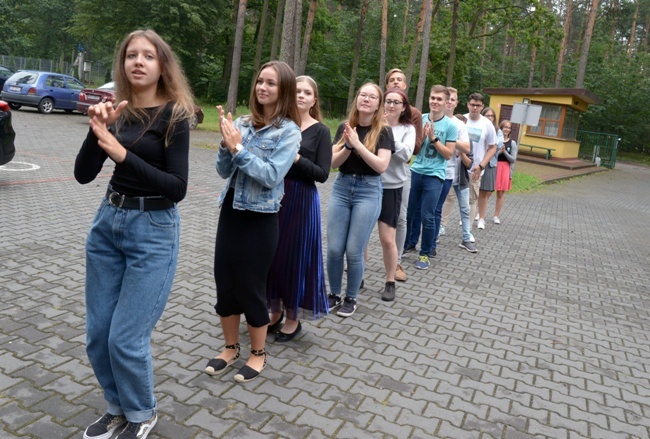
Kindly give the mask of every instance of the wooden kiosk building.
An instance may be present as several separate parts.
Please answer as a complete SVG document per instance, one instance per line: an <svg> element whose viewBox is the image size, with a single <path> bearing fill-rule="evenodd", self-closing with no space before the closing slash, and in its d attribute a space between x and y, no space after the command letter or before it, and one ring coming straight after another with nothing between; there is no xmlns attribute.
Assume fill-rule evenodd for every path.
<svg viewBox="0 0 650 439"><path fill-rule="evenodd" d="M563 159L578 158L580 143L577 139L579 116L581 112L586 112L589 105L598 103L598 97L587 90L579 88L487 88L483 91L490 96L490 105L495 111L499 122L505 119L510 119L514 103L520 102L539 105L543 106L538 127L514 124L512 137L520 141L519 152L544 153L547 159L551 157ZM519 130L523 130L520 137Z"/></svg>

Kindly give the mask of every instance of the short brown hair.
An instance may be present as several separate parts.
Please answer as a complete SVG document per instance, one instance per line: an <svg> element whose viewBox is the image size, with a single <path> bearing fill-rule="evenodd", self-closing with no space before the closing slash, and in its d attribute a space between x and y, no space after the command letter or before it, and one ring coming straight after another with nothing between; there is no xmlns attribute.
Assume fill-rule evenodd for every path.
<svg viewBox="0 0 650 439"><path fill-rule="evenodd" d="M446 95L447 101L450 97L450 93L447 87L442 85L433 85L430 91L430 94L435 93L442 93Z"/></svg>
<svg viewBox="0 0 650 439"><path fill-rule="evenodd" d="M387 74L385 76L385 85L388 85L389 80L391 76L395 73L400 73L405 79L406 81L406 76L402 70L398 68L394 68L390 70L389 70Z"/></svg>

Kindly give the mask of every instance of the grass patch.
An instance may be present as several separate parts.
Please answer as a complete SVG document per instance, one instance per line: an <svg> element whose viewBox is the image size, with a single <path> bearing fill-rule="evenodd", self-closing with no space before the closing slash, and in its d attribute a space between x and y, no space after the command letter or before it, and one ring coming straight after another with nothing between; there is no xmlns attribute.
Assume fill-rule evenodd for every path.
<svg viewBox="0 0 650 439"><path fill-rule="evenodd" d="M219 132L219 120L218 113L216 108L217 104L205 101L201 101L197 104L202 108L204 115L204 122L198 126L198 129L213 132ZM323 118L323 124L329 127L332 137L334 136L339 125L343 119L339 118ZM244 106L238 106L236 110L236 114L233 115L233 120L240 116L250 114L248 107Z"/></svg>
<svg viewBox="0 0 650 439"><path fill-rule="evenodd" d="M202 108L204 115L204 120L202 124L198 125L198 129L208 131L215 132L219 132L219 119L218 112L216 108L217 104L211 102L201 101L197 104ZM238 116L245 115L250 113L247 107L243 106L239 106L236 110L236 114L232 116L234 121ZM224 106L226 104L221 104Z"/></svg>
<svg viewBox="0 0 650 439"><path fill-rule="evenodd" d="M650 156L646 153L631 152L627 152L617 151L617 160L639 164L647 166L650 166Z"/></svg>
<svg viewBox="0 0 650 439"><path fill-rule="evenodd" d="M511 193L518 193L528 191L538 186L542 182L539 178L529 175L521 173L515 171L512 181Z"/></svg>

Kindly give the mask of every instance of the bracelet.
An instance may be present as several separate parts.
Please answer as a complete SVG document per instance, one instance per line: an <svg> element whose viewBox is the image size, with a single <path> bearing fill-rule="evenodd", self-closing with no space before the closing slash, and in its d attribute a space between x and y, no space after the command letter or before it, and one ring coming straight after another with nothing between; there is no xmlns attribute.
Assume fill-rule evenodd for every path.
<svg viewBox="0 0 650 439"><path fill-rule="evenodd" d="M483 165L479 163L478 165L482 172L484 169L485 169Z"/></svg>
<svg viewBox="0 0 650 439"><path fill-rule="evenodd" d="M349 147L346 142L345 144L344 142L343 146L344 148L349 150L351 151L354 149L350 147Z"/></svg>

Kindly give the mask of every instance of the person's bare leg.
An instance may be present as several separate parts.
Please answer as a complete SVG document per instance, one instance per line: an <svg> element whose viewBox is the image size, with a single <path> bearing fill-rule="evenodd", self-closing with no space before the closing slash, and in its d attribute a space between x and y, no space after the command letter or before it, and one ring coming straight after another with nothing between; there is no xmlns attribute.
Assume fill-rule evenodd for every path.
<svg viewBox="0 0 650 439"><path fill-rule="evenodd" d="M481 219L485 219L485 217L489 196L490 198L491 192L489 191L485 191L481 190L479 191L478 204L479 218Z"/></svg>
<svg viewBox="0 0 650 439"><path fill-rule="evenodd" d="M239 333L240 315L234 315L226 317L220 317L220 319L226 345L235 345L239 340ZM229 362L237 355L238 351L237 349L225 349L215 358L219 358Z"/></svg>
<svg viewBox="0 0 650 439"><path fill-rule="evenodd" d="M248 328L251 341L251 350L263 350L265 347L266 338L267 334L267 325L259 327L253 327L248 324ZM261 371L263 367L264 363L264 356L250 355L250 357L246 363L246 365L257 371Z"/></svg>
<svg viewBox="0 0 650 439"><path fill-rule="evenodd" d="M386 282L395 282L395 273L397 265L398 255L396 244L396 229L381 221L378 221L378 229L380 240L382 246L383 260L385 266L386 276Z"/></svg>
<svg viewBox="0 0 650 439"><path fill-rule="evenodd" d="M495 216L498 218L503 207L505 199L504 194L505 196L505 191L497 191L497 196L495 208Z"/></svg>
<svg viewBox="0 0 650 439"><path fill-rule="evenodd" d="M299 321L298 319L293 320L288 318L285 319L285 323L281 330L282 333L288 334L292 334L297 328ZM289 311L286 316L290 315ZM297 312L295 315L297 316Z"/></svg>

